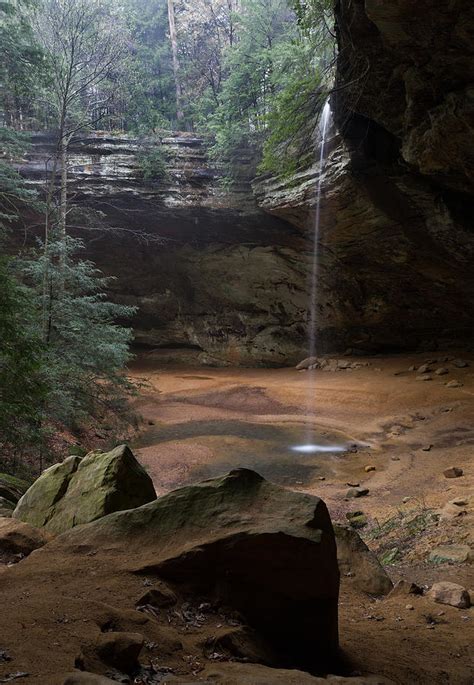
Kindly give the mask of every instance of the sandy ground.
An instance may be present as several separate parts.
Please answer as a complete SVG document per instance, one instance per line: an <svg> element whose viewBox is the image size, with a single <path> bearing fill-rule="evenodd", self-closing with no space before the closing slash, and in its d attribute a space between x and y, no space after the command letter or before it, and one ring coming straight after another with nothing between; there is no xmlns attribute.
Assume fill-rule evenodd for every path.
<svg viewBox="0 0 474 685"><path fill-rule="evenodd" d="M474 545L474 459L474 359L463 355L469 366L458 369L452 362L459 357L453 352L351 359L368 365L358 369L338 372L252 369L195 369L157 368L152 355L137 360L132 373L149 384L137 404L146 424L135 446L139 458L148 469L159 492L239 466L250 466L275 482L323 497L335 520L345 520L347 512L361 511L367 516L367 526L359 531L369 546L376 552L394 581L404 577L426 587L439 580L447 580L474 589L473 564L432 564L428 554L440 544ZM473 685L472 645L474 641L474 608L464 611L434 604L423 598L399 598L379 602L345 597L343 584L341 603L341 633L343 647L360 669L387 675L402 683L443 683ZM427 381L417 380L417 372L408 369L430 361L432 370L445 366L450 372ZM345 448L345 452L295 453L290 447L308 442ZM457 517L439 521L439 511L454 498L467 502ZM348 485L358 483L369 489L368 497L346 500ZM453 465L464 470L461 478L447 479L442 472ZM448 388L446 382L459 380L461 387ZM367 473L366 466L376 467Z"/></svg>
<svg viewBox="0 0 474 685"><path fill-rule="evenodd" d="M358 510L365 514L368 524L358 531L383 562L394 582L402 577L426 587L439 580L449 580L474 589L473 563L433 564L428 554L439 544L473 545L474 358L466 368L457 369L439 353L432 367L447 366L450 373L423 383L409 367L426 361L427 355L362 359L369 364L357 370L334 372L300 372L288 370L160 368L151 355L137 360L132 370L134 376L148 382L136 403L144 424L133 448L152 476L158 493L239 466L250 466L278 483L323 497L335 520L346 520L346 514ZM0 568L0 646L13 660L0 663L0 683L9 673L24 672L29 674L19 681L34 685L61 685L83 644L105 629L135 630L147 639L147 658L176 673L195 674L196 684L206 663L202 642L216 634L218 618L211 616L199 630L181 623L180 619L152 621L132 610L149 580L119 570L117 559L90 553L58 559L40 550L13 568ZM462 610L439 604L424 596L395 596L379 600L356 592L349 577L342 577L340 607L340 638L347 664L345 673L374 673L390 678L399 685L473 685L474 608ZM455 498L465 501L459 516L439 521L439 509ZM310 454L294 452L291 448L311 440L329 451ZM345 497L350 484L359 483L370 490L367 496L353 500ZM464 469L461 477L447 480L442 471L452 465ZM456 379L463 385L448 389L445 382Z"/></svg>

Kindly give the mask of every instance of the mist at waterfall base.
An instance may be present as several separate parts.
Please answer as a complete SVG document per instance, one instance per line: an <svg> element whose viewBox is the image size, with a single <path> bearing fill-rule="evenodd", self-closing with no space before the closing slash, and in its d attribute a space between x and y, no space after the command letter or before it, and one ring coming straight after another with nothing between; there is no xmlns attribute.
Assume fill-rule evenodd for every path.
<svg viewBox="0 0 474 685"><path fill-rule="evenodd" d="M319 245L321 209L321 197L324 171L326 160L326 148L328 131L331 119L331 111L329 101L327 101L322 110L318 128L319 146L319 173L316 191L316 198L311 273L309 311L309 325L308 329L309 357L315 357L317 353L316 327L317 321L318 289ZM306 419L307 425L305 435L305 442L299 445L292 446L290 450L305 454L342 452L348 448L344 445L323 445L316 442L317 438L315 424L316 412L315 380L313 371L309 368L306 372L308 378L306 412Z"/></svg>

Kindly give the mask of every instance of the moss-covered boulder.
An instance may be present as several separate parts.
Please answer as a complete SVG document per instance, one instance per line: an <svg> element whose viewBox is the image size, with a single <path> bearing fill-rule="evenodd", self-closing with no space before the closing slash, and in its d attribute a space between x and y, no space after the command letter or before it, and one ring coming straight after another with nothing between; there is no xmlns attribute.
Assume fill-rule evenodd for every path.
<svg viewBox="0 0 474 685"><path fill-rule="evenodd" d="M107 453L93 452L84 457L72 456L46 470L32 485L18 503L12 516L37 527L43 527L54 533L60 533L76 526L93 521L110 513L138 507L157 498L151 479L125 444Z"/></svg>
<svg viewBox="0 0 474 685"><path fill-rule="evenodd" d="M0 473L0 498L9 502L11 502L14 506L27 490L30 484L22 479L4 473Z"/></svg>

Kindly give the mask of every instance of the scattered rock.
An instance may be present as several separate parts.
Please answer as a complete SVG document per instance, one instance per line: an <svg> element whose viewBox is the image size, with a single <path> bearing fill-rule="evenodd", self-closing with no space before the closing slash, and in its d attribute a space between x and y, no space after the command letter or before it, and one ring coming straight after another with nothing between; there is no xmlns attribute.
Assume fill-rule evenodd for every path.
<svg viewBox="0 0 474 685"><path fill-rule="evenodd" d="M392 590L393 585L389 577L379 562L377 558L369 549L356 532L346 525L334 524L337 547L337 557L340 570L343 575L351 578L351 581L358 590L367 594L379 596L387 594Z"/></svg>
<svg viewBox="0 0 474 685"><path fill-rule="evenodd" d="M83 458L72 456L46 470L21 498L13 514L15 518L39 527L43 526L51 532L60 533L75 526L95 520L113 512L136 508L157 498L151 478L137 461L132 453L126 445L122 445L107 453L93 452Z"/></svg>
<svg viewBox="0 0 474 685"><path fill-rule="evenodd" d="M416 376L416 380L419 381L430 381L432 380L432 376L429 374L425 374L427 373L420 375Z"/></svg>
<svg viewBox="0 0 474 685"><path fill-rule="evenodd" d="M390 593L390 597L395 596L423 595L423 588L412 582L407 581L402 579L397 582Z"/></svg>
<svg viewBox="0 0 474 685"><path fill-rule="evenodd" d="M360 487L351 487L347 492L346 494L346 498L357 498L365 496L369 494L369 490L368 488Z"/></svg>
<svg viewBox="0 0 474 685"><path fill-rule="evenodd" d="M410 610L414 610L414 606L410 604L407 604L405 607L406 609L412 611Z"/></svg>
<svg viewBox="0 0 474 685"><path fill-rule="evenodd" d="M402 503L405 504L409 502L411 498L408 496L407 496L402 499Z"/></svg>
<svg viewBox="0 0 474 685"><path fill-rule="evenodd" d="M474 558L471 548L467 545L443 545L435 548L429 555L429 560L434 563L443 563L447 562L458 563L462 563L470 561Z"/></svg>
<svg viewBox="0 0 474 685"><path fill-rule="evenodd" d="M469 366L469 363L466 361L462 359L454 359L451 364L457 368L465 368Z"/></svg>
<svg viewBox="0 0 474 685"><path fill-rule="evenodd" d="M46 544L52 537L42 530L40 530L20 521L10 518L0 518L0 555L8 557L15 555L27 556L32 552Z"/></svg>
<svg viewBox="0 0 474 685"><path fill-rule="evenodd" d="M462 609L470 607L470 596L466 589L459 585L451 582L439 582L434 584L428 593L428 596L438 603L445 604Z"/></svg>
<svg viewBox="0 0 474 685"><path fill-rule="evenodd" d="M306 358L296 365L296 370L303 370L307 369L316 365L319 367L320 363L318 358L316 356L313 356Z"/></svg>
<svg viewBox="0 0 474 685"><path fill-rule="evenodd" d="M430 369L430 364L426 363L425 363L418 368L418 373L421 375L425 375L432 371L431 367Z"/></svg>
<svg viewBox="0 0 474 685"><path fill-rule="evenodd" d="M366 465L364 469L366 473L368 473L376 470L376 466L374 465Z"/></svg>
<svg viewBox="0 0 474 685"><path fill-rule="evenodd" d="M203 646L204 655L208 658L212 658L213 653L222 654L226 657L225 660L236 660L272 666L278 663L278 657L267 643L254 631L245 626L241 626L234 628L227 628L223 629L212 639L208 639Z"/></svg>
<svg viewBox="0 0 474 685"><path fill-rule="evenodd" d="M439 376L448 374L449 373L449 369L446 367L441 367L435 370L435 374Z"/></svg>
<svg viewBox="0 0 474 685"><path fill-rule="evenodd" d="M460 505L456 505L449 501L439 512L440 520L451 520L467 514L467 510Z"/></svg>
<svg viewBox="0 0 474 685"><path fill-rule="evenodd" d="M450 388L458 388L464 386L462 385L464 384L457 380L452 380L446 383L445 382L445 387Z"/></svg>
<svg viewBox="0 0 474 685"><path fill-rule="evenodd" d="M353 512L347 512L346 517L350 524L352 528L361 528L365 527L368 523L367 516L361 511L357 511Z"/></svg>
<svg viewBox="0 0 474 685"><path fill-rule="evenodd" d="M454 478L458 478L463 476L463 469L462 469L458 467L452 467L443 471L443 475L447 478L451 479Z"/></svg>
<svg viewBox="0 0 474 685"><path fill-rule="evenodd" d="M449 501L449 504L454 505L458 507L461 507L468 506L468 501L467 499L462 497L457 497L459 498L453 498L455 499Z"/></svg>
<svg viewBox="0 0 474 685"><path fill-rule="evenodd" d="M144 645L144 638L140 633L109 632L100 634L96 641L82 647L81 655L76 659L75 667L83 670L105 675L111 667L121 672L131 675L139 668L138 658Z"/></svg>
<svg viewBox="0 0 474 685"><path fill-rule="evenodd" d="M175 593L163 582L159 582L159 584L144 594L136 603L136 607L149 606L157 608L163 608L175 605L176 604L177 598Z"/></svg>
<svg viewBox="0 0 474 685"><path fill-rule="evenodd" d="M423 451L431 451L431 450L433 446L432 444L429 444L424 446L420 449Z"/></svg>
<svg viewBox="0 0 474 685"><path fill-rule="evenodd" d="M395 455L393 456L391 456L391 460L394 461L400 461L400 457L399 457Z"/></svg>
<svg viewBox="0 0 474 685"><path fill-rule="evenodd" d="M416 371L417 367L414 365L412 365L407 369L412 372L415 371Z"/></svg>

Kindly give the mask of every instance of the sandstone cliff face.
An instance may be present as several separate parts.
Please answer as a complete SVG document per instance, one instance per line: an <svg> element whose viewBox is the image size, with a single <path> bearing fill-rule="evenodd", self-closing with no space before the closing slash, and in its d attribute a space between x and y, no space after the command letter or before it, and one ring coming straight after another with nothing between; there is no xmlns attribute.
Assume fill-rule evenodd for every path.
<svg viewBox="0 0 474 685"><path fill-rule="evenodd" d="M472 138L473 110L473 8L469 2L438 3L433 0L415 3L404 0L341 0L335 4L339 47L336 91L331 100L335 120L324 172L316 166L285 182L259 178L254 186L261 206L271 213L288 220L309 236L314 222L316 189L319 176L323 173L319 258L318 337L322 348L360 347L369 350L436 345L471 337L474 323L474 233L472 229L474 146Z"/></svg>
<svg viewBox="0 0 474 685"><path fill-rule="evenodd" d="M223 188L207 157L206 142L189 134L172 134L160 142L167 159L165 176L159 181L143 181L138 162L141 152L158 143L125 137L96 134L73 144L70 175L72 194L80 208L94 211L96 230L90 230L90 217L75 230L87 240L88 254L106 274L115 275L114 298L140 308L133 322L138 343L166 352L168 357L209 364L286 365L305 357L316 188L323 172L318 278L317 327L318 352L352 349L371 351L437 346L470 339L474 328L474 233L471 219L474 208L473 79L474 73L474 5L468 0L441 3L436 0L337 0L335 6L338 42L337 88L331 99L334 118L325 170L314 167L285 181L260 177L251 185L252 159L240 159L241 182L231 190ZM35 137L32 154L21 169L33 184L39 182L53 142L44 135Z"/></svg>
<svg viewBox="0 0 474 685"><path fill-rule="evenodd" d="M306 260L300 256L306 242L294 227L266 213L257 206L248 180L252 172L251 159L241 159L241 181L231 192L221 186L217 172L208 161L205 141L187 134L170 135L159 142L139 141L131 137L98 133L72 143L70 161L70 192L80 211L70 219L70 229L85 239L88 256L108 275L117 276L111 287L116 300L139 307L133 323L137 343L158 350L163 359L215 364L282 365L297 361L305 354L306 282ZM45 167L52 152L52 138L44 134L34 136L30 154L20 168L31 184L41 185ZM151 148L159 144L166 158L166 175L159 181L145 181L141 175L139 160L143 151Z"/></svg>

